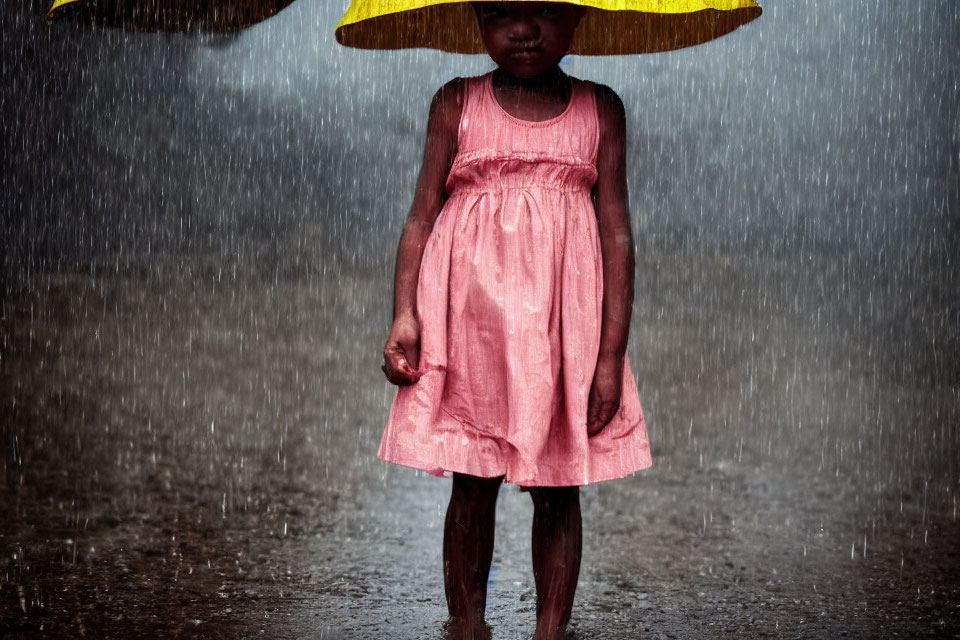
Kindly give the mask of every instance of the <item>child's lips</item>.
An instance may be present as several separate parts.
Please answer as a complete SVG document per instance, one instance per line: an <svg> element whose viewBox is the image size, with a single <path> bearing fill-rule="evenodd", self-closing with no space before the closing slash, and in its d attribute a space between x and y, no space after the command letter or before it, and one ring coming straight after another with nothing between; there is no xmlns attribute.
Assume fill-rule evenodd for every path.
<svg viewBox="0 0 960 640"><path fill-rule="evenodd" d="M514 50L509 53L510 57L519 60L530 60L539 56L541 52L539 48L528 48L524 49L520 49Z"/></svg>

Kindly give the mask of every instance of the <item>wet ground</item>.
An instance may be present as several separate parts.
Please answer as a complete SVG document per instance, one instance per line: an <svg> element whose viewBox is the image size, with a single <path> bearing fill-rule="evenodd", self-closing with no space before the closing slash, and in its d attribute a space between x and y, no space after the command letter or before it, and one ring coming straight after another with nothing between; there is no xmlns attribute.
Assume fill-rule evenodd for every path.
<svg viewBox="0 0 960 640"><path fill-rule="evenodd" d="M0 500L0 632L19 638L185 637L190 638L438 638L445 612L440 564L442 521L450 482L379 462L374 455L393 390L382 378L378 362L389 318L390 282L386 269L365 273L331 266L307 269L229 267L222 258L154 259L135 264L118 262L23 275L8 286L0 323L0 418L3 448ZM957 512L960 397L953 342L930 346L911 313L918 307L930 323L955 296L953 272L928 274L927 300L882 314L836 293L855 293L856 283L832 281L792 264L675 252L642 251L631 355L648 421L655 466L632 477L583 489L584 557L572 628L576 638L960 637L960 523ZM488 618L497 639L529 638L533 630L535 597L529 558L530 500L513 486L501 490Z"/></svg>

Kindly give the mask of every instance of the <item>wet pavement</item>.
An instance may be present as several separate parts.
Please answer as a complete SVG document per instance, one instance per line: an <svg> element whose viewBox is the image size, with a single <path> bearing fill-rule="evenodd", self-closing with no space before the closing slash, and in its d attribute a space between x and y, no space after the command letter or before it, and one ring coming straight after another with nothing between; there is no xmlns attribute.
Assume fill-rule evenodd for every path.
<svg viewBox="0 0 960 640"><path fill-rule="evenodd" d="M328 262L313 270L236 268L220 257L154 258L135 264L119 262L19 275L7 288L0 323L0 419L4 450L0 497L0 633L19 638L185 637L190 638L439 638L445 615L439 544L450 482L379 462L374 456L393 391L378 370L391 305L388 268L361 273ZM638 255L638 299L630 348L653 445L654 467L632 477L583 489L584 556L572 627L575 638L960 637L960 524L957 517L960 386L951 352L928 353L901 328L902 313L884 326L857 319L858 302L843 303L821 273L758 258L684 254L648 247ZM530 560L530 499L509 484L501 490L488 616L496 639L529 638L533 631L535 598ZM950 300L955 274L933 273L934 291Z"/></svg>

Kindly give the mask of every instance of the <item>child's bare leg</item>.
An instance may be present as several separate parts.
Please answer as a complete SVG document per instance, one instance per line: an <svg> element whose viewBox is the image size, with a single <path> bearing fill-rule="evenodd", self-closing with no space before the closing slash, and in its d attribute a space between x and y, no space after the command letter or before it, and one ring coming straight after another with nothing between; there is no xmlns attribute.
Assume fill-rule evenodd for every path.
<svg viewBox="0 0 960 640"><path fill-rule="evenodd" d="M490 478L481 478L455 472L452 492L446 516L443 549L446 598L452 623L458 626L477 627L482 626L486 600L486 588L493 553L496 498L504 477Z"/></svg>
<svg viewBox="0 0 960 640"><path fill-rule="evenodd" d="M532 550L534 574L537 593L537 624L534 640L543 640L563 637L570 618L580 567L582 544L582 526L578 487L539 487L529 489L534 505Z"/></svg>

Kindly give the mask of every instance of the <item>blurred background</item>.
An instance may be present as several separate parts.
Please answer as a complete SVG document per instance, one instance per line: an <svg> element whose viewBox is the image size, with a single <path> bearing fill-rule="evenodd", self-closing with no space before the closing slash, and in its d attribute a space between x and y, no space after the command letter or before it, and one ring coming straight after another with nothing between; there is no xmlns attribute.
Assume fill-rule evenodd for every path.
<svg viewBox="0 0 960 640"><path fill-rule="evenodd" d="M3 4L0 302L0 483L0 630L27 637L122 637L138 627L196 637L439 637L444 611L439 542L449 483L380 462L374 455L394 392L378 368L391 314L393 258L419 168L428 102L443 81L490 70L489 59L427 51L373 52L342 49L332 36L346 3L300 0L254 28L228 34L144 34L44 18L48 3L28 0ZM908 3L765 2L762 18L710 44L670 53L610 58L567 57L566 72L612 86L627 106L629 183L637 257L635 312L629 349L653 445L654 467L631 478L584 488L584 561L574 620L577 637L806 636L953 636L960 633L960 540L957 517L960 457L960 6L948 0ZM529 564L529 499L506 486L501 497L489 616L497 638L525 637L533 630L533 582Z"/></svg>

